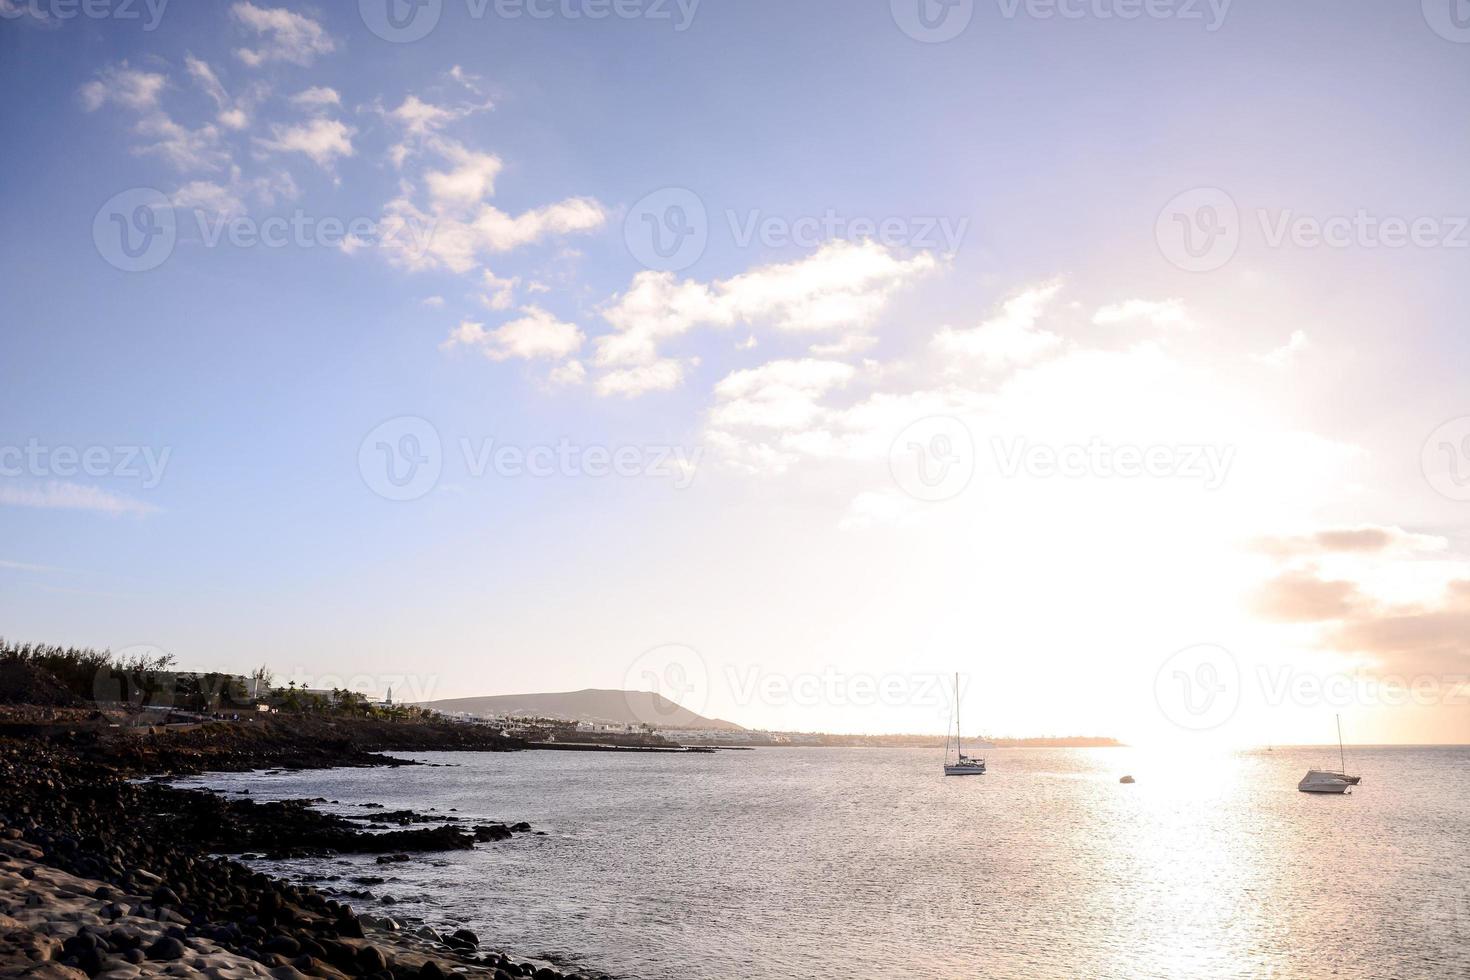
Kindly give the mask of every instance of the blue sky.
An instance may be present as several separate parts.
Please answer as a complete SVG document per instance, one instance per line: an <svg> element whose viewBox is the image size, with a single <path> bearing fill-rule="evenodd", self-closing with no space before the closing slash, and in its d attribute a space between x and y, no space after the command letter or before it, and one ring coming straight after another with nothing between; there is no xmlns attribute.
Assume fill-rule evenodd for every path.
<svg viewBox="0 0 1470 980"><path fill-rule="evenodd" d="M1128 2L975 4L967 28L941 44L908 36L905 2L629 4L630 17L578 18L591 0L542 7L544 19L448 0L425 38L393 44L367 27L384 0L339 5L167 4L156 21L66 15L66 4L0 0L0 77L6 92L0 449L0 630L10 638L170 650L187 666L243 669L266 660L280 675L406 685L440 696L621 685L669 656L698 674L693 707L760 726L892 731L944 727L914 678L964 670L976 687L971 713L988 731L1110 731L1145 739L1180 727L1156 687L1173 652L1216 644L1245 679L1225 731L1232 740L1310 738L1331 710L1360 714L1359 729L1381 740L1462 740L1470 597L1462 471L1470 475L1470 406L1464 401L1467 130L1462 111L1470 47L1434 3L1160 3L1133 20ZM113 223L155 201L178 235L147 271L120 270ZM1354 681L1345 703L1272 695L1262 676L1280 669ZM881 700L780 691L829 677L892 680L909 693ZM647 218L667 230L691 221L707 244L672 267L647 249ZM439 441L427 482L394 489L379 465L425 448L421 418ZM425 234L425 248L345 247L323 222ZM496 446L576 455L540 478L492 457ZM223 223L249 237L274 220L298 221L282 247L204 240ZM1120 448L1161 451L1157 472L1122 479L1106 467ZM911 451L955 456L963 486L930 486ZM1239 240L1192 258L1174 228L1206 236L1216 214ZM1436 693L1405 708L1362 679L1425 680ZM587 448L628 449L629 476L601 475ZM65 450L107 454L97 474L66 469ZM1415 243L1386 245L1384 223L1414 227ZM1056 455L1086 460L1069 476L1046 468Z"/></svg>

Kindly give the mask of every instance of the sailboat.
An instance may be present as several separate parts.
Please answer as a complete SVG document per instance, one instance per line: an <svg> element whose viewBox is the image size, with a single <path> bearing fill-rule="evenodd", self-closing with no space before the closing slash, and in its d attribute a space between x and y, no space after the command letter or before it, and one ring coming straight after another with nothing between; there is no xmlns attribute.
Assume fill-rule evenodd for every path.
<svg viewBox="0 0 1470 980"><path fill-rule="evenodd" d="M1361 776L1347 774L1345 764L1345 754L1341 734L1340 714L1336 717L1339 742L1340 758L1340 770L1310 769L1299 783L1298 789L1303 792L1343 794L1347 792L1349 787L1357 785L1361 782Z"/></svg>
<svg viewBox="0 0 1470 980"><path fill-rule="evenodd" d="M965 755L963 751L959 707L959 678L956 672L955 679L955 733L956 759L953 763L949 762L947 737L945 762L943 767L945 776L980 775L986 773L986 764L984 759Z"/></svg>

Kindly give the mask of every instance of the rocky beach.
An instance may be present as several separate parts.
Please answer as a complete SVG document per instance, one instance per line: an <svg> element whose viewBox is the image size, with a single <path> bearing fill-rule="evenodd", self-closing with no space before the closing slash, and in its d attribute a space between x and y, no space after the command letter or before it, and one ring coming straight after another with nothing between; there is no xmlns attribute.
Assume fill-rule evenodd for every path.
<svg viewBox="0 0 1470 980"><path fill-rule="evenodd" d="M533 830L528 824L476 822L457 815L364 807L361 816L315 810L324 800L253 801L249 797L170 787L169 778L202 772L405 765L382 750L515 750L519 745L487 730L442 723L399 725L369 721L302 719L207 723L141 734L100 723L94 713L11 709L0 728L0 975L45 978L105 977L114 980L145 976L434 978L453 975L552 980L567 976L550 965L513 958L465 928L444 930L360 911L353 906L373 902L372 876L313 884L289 882L258 869L279 858L375 854L380 865L411 861L434 852L496 846Z"/></svg>

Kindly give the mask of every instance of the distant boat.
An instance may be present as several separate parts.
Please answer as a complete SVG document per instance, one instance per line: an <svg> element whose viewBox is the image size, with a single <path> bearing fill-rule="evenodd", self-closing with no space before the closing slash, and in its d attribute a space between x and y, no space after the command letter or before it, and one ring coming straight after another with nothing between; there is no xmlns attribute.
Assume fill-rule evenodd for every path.
<svg viewBox="0 0 1470 980"><path fill-rule="evenodd" d="M1348 788L1360 784L1361 776L1346 774L1345 755L1341 734L1340 715L1336 718L1339 741L1340 759L1340 770L1310 769L1299 783L1298 788L1301 792L1330 793L1341 794L1347 792Z"/></svg>
<svg viewBox="0 0 1470 980"><path fill-rule="evenodd" d="M949 757L949 746L947 737L945 762L943 767L945 776L980 775L986 773L986 764L984 759L965 755L963 751L960 723L959 700L959 680L957 672L955 678L955 735L956 761L952 763L948 761Z"/></svg>

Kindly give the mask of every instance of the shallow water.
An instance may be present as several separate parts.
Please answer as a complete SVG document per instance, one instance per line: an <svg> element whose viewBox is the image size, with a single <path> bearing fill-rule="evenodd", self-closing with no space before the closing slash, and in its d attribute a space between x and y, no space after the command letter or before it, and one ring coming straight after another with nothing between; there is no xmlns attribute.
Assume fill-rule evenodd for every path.
<svg viewBox="0 0 1470 980"><path fill-rule="evenodd" d="M1289 749L1195 757L1155 757L1134 749L993 749L985 777L943 778L937 751L897 749L789 749L679 756L558 752L414 754L449 767L216 775L199 782L264 798L322 796L348 805L371 800L395 808L458 810L461 817L527 821L548 833L382 868L363 858L278 865L282 870L386 876L376 891L400 902L374 912L466 923L495 947L627 977L776 980L797 978L1148 977L1470 977L1470 748L1354 750L1348 762L1364 783L1345 798L1298 793L1295 783L1324 750Z"/></svg>

